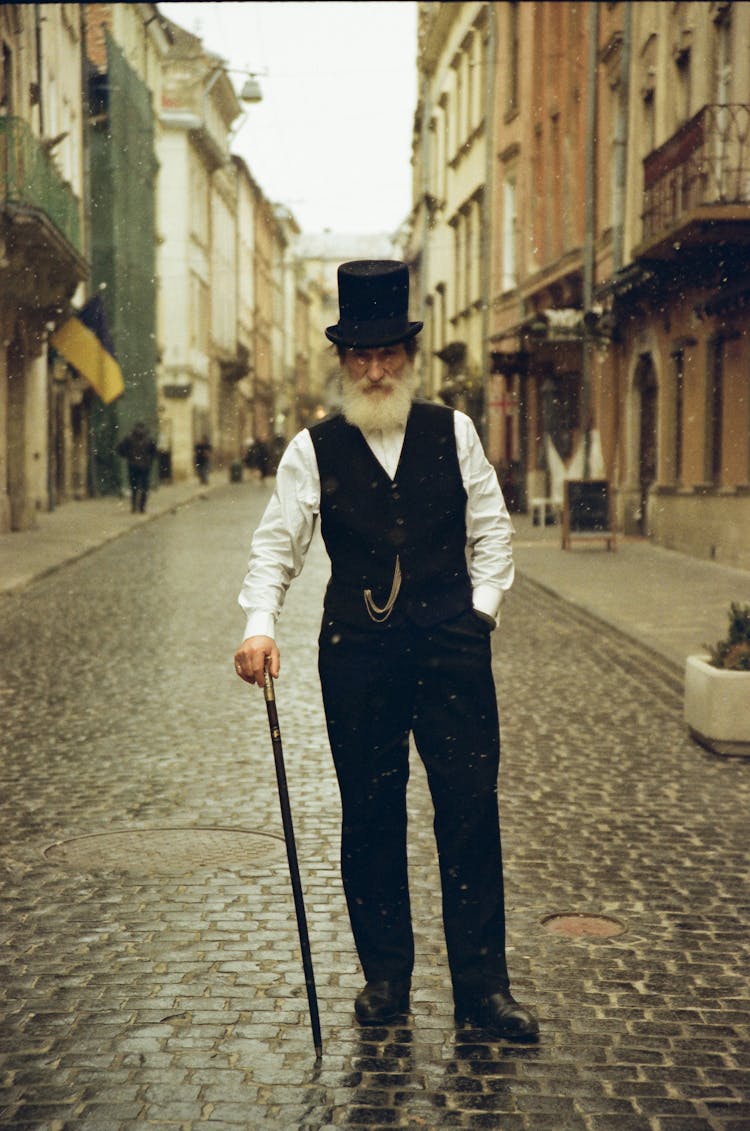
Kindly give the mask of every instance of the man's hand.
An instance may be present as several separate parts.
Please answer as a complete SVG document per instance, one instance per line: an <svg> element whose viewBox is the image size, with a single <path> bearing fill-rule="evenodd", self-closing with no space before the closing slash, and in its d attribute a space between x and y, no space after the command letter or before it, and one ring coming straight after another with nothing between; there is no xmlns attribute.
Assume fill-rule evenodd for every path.
<svg viewBox="0 0 750 1131"><path fill-rule="evenodd" d="M271 637L261 635L246 638L235 653L235 668L237 675L250 684L256 684L263 689L265 681L264 674L266 659L268 657L270 674L274 679L278 677L280 669L280 654L275 642Z"/></svg>

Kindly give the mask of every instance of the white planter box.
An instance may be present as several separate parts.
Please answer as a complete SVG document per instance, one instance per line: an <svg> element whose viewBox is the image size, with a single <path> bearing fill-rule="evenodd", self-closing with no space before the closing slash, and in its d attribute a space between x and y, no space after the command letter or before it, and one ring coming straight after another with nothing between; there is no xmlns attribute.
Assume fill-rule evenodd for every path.
<svg viewBox="0 0 750 1131"><path fill-rule="evenodd" d="M687 657L685 673L684 717L692 736L699 742L719 754L750 755L750 673L728 671L716 668L709 664L706 656L695 655Z"/></svg>

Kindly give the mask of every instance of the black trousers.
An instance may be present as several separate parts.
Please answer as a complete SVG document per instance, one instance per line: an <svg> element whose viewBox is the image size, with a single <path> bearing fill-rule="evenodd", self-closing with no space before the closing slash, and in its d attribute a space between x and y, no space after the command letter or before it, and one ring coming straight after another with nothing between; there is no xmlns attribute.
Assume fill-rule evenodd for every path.
<svg viewBox="0 0 750 1131"><path fill-rule="evenodd" d="M454 992L507 989L503 880L497 794L500 740L495 688L491 668L490 625L470 610L429 630L407 623L356 629L324 619L320 637L319 668L329 737L342 800L341 868L344 887L356 947L367 981L411 977L414 953L407 870L407 824L406 795L410 731L426 770L434 808L434 826L441 874L443 922Z"/></svg>
<svg viewBox="0 0 750 1131"><path fill-rule="evenodd" d="M131 510L145 511L150 482L150 468L143 468L133 465L129 465L128 471L129 475L129 483L131 494Z"/></svg>

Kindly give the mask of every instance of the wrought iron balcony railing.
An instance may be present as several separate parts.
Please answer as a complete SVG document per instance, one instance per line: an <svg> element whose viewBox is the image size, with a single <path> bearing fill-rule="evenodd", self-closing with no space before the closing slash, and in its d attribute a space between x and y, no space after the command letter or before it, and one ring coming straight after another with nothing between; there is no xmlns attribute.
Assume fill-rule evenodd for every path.
<svg viewBox="0 0 750 1131"><path fill-rule="evenodd" d="M665 143L644 158L644 195L643 232L644 240L662 235L675 228L692 213L707 206L750 204L750 106L743 104L707 105L687 122Z"/></svg>
<svg viewBox="0 0 750 1131"><path fill-rule="evenodd" d="M644 159L644 240L652 239L670 231L697 209L722 205L750 205L750 106L743 103L728 103L724 105L708 105L698 112L667 141Z"/></svg>
<svg viewBox="0 0 750 1131"><path fill-rule="evenodd" d="M49 154L24 120L13 117L0 117L0 209L8 206L35 210L45 215L77 252L81 253L81 220L78 200L70 186L64 181Z"/></svg>

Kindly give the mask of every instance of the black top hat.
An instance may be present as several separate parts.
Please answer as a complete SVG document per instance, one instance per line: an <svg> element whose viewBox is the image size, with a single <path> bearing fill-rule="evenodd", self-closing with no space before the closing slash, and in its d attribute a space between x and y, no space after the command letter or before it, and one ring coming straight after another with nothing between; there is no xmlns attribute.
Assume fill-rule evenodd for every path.
<svg viewBox="0 0 750 1131"><path fill-rule="evenodd" d="M399 261L378 260L363 260L342 264L338 269L339 309L339 322L325 330L326 337L336 345L363 348L372 348L396 344L412 338L422 329L423 323L408 321L409 275L407 265Z"/></svg>

